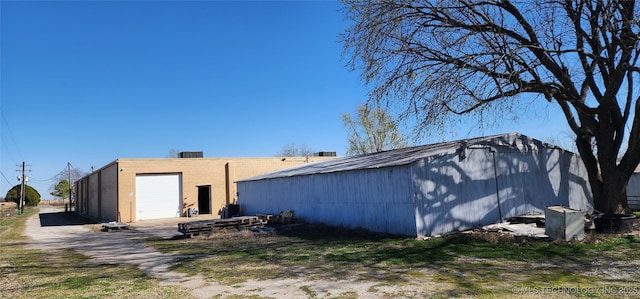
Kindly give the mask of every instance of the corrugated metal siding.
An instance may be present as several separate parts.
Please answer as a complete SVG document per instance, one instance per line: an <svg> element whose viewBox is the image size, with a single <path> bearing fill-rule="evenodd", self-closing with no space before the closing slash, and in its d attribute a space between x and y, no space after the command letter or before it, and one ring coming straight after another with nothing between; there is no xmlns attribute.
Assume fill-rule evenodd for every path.
<svg viewBox="0 0 640 299"><path fill-rule="evenodd" d="M593 200L588 178L587 170L579 156L565 151L564 155L569 156L570 165L568 173L565 178L568 180L568 185L569 206L570 208L589 212L593 210Z"/></svg>
<svg viewBox="0 0 640 299"><path fill-rule="evenodd" d="M509 152L496 154L498 174L498 184L500 188L500 195L503 217L507 218L534 213L544 213L544 209L549 206L559 205L582 210L590 210L590 194L586 180L571 173L580 169L581 163L574 159L575 155L568 152L556 149L546 149L527 153L519 153Z"/></svg>
<svg viewBox="0 0 640 299"><path fill-rule="evenodd" d="M441 234L471 228L475 226L493 223L499 218L498 205L496 194L496 183L491 155L487 150L470 150L464 160L459 161L459 154L450 154L438 157L434 157L417 162L412 168L412 179L416 194L415 198L416 202L415 213L418 236L425 236Z"/></svg>
<svg viewBox="0 0 640 299"><path fill-rule="evenodd" d="M633 209L640 210L640 173L634 173L631 178L628 184L627 189L627 194L629 206L629 208Z"/></svg>
<svg viewBox="0 0 640 299"><path fill-rule="evenodd" d="M459 154L451 154L424 160L415 164L412 170L414 186L416 193L416 219L418 235L436 235L485 225L516 216L534 213L543 213L546 206L561 205L577 209L588 210L589 194L587 181L571 172L581 166L572 154L561 150L553 149L525 153L507 152L495 152L495 167L493 154L489 149L469 149L465 159L459 160Z"/></svg>
<svg viewBox="0 0 640 299"><path fill-rule="evenodd" d="M375 231L423 236L441 234L489 224L514 216L544 211L545 206L564 205L575 209L590 210L592 203L584 166L577 155L521 135L510 134L494 140L481 139L481 143L471 144L465 141L396 150L375 154L338 159L273 173L238 182L239 202L247 214L264 213L277 213L282 210L293 209L297 215L312 221L352 227L360 226Z"/></svg>
<svg viewBox="0 0 640 299"><path fill-rule="evenodd" d="M283 210L293 210L296 216L304 221L337 225L353 228L361 227L373 231L406 235L415 235L414 205L412 200L411 183L408 167L392 167L373 170L363 170L304 176L253 181L238 182L239 202L244 213L248 215L262 213L276 214Z"/></svg>

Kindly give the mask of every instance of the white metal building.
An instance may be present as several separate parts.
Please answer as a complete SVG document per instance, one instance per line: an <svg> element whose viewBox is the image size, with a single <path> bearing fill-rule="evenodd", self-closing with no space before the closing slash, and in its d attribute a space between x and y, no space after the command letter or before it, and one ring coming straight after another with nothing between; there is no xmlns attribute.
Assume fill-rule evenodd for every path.
<svg viewBox="0 0 640 299"><path fill-rule="evenodd" d="M545 206L558 205L588 211L592 210L592 200L585 167L577 155L560 148L517 133L507 134L413 147L314 163L237 181L238 201L244 214L248 215L262 213L276 214L283 210L293 210L296 216L304 221L356 228L361 227L372 231L414 236L436 235L494 223L515 216L544 212Z"/></svg>

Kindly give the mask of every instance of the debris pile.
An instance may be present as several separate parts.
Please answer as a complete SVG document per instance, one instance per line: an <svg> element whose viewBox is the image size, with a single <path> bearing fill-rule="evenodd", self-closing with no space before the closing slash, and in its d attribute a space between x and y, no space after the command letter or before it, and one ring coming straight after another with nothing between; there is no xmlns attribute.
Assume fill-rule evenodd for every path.
<svg viewBox="0 0 640 299"><path fill-rule="evenodd" d="M192 237L204 233L210 233L214 231L231 228L239 230L244 229L251 229L251 230L264 228L265 226L274 225L291 224L297 222L297 221L292 210L281 211L280 215L264 214L258 214L255 216L238 216L229 218L194 221L178 223L178 231L184 235Z"/></svg>
<svg viewBox="0 0 640 299"><path fill-rule="evenodd" d="M515 236L522 236L538 238L547 238L544 225L545 223L545 219L544 214L533 214L531 215L525 215L511 218L507 221L482 227L481 230L487 232L495 232L506 233Z"/></svg>

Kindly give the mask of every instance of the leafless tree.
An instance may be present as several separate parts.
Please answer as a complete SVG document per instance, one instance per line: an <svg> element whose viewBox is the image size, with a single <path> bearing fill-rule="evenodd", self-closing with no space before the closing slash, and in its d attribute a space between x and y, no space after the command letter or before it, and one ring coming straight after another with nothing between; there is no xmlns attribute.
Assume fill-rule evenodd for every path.
<svg viewBox="0 0 640 299"><path fill-rule="evenodd" d="M341 114L343 122L349 133L348 139L349 147L346 155L353 155L370 153L405 147L407 144L406 138L399 129L396 121L383 109L379 107L369 108L368 105L360 105L357 110L355 119L349 114Z"/></svg>
<svg viewBox="0 0 640 299"><path fill-rule="evenodd" d="M280 152L277 153L276 156L285 157L300 157L313 156L313 150L309 149L307 145L306 144L300 145L299 146L294 143L291 143L284 146L283 147Z"/></svg>
<svg viewBox="0 0 640 299"><path fill-rule="evenodd" d="M526 1L416 0L342 0L349 27L342 36L351 66L361 71L366 82L372 86L370 101L401 107L399 114L402 118L416 117L417 125L423 129L445 124L456 115L492 112L505 109L517 113L527 95L535 95L537 99L554 103L563 113L575 137L576 146L586 167L596 210L606 213L619 213L627 210L626 185L640 161L640 109L637 92L639 45L639 10L634 1L620 0L538 0Z"/></svg>
<svg viewBox="0 0 640 299"><path fill-rule="evenodd" d="M78 169L74 167L70 167L68 168L63 170L58 173L54 178L57 184L62 181L65 180L67 181L67 184L69 184L69 178L71 179L71 183L78 181L81 178L88 174L82 170ZM52 185L51 189L53 190L54 188Z"/></svg>
<svg viewBox="0 0 640 299"><path fill-rule="evenodd" d="M169 158L179 158L179 155L180 151L176 149L172 149L174 148L170 149L166 157Z"/></svg>

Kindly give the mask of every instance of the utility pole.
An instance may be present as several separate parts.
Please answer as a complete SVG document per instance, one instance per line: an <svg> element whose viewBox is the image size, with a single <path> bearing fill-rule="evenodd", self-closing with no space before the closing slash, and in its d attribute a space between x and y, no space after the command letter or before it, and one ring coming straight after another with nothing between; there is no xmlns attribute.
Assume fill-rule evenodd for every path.
<svg viewBox="0 0 640 299"><path fill-rule="evenodd" d="M17 178L21 181L20 198L18 204L18 213L19 215L23 213L25 202L25 185L28 178L25 176L25 172L31 170L26 170L26 166L27 166L23 160L21 167L21 170L17 170L17 171L21 171L21 175ZM17 166L20 167L20 165Z"/></svg>
<svg viewBox="0 0 640 299"><path fill-rule="evenodd" d="M69 211L71 210L72 202L72 190L71 173L71 165L69 161L68 163L68 174L69 192Z"/></svg>
<svg viewBox="0 0 640 299"><path fill-rule="evenodd" d="M24 203L25 193L25 163L23 160L22 166L21 185L20 198L18 208L19 206L19 214L20 216L23 212Z"/></svg>

